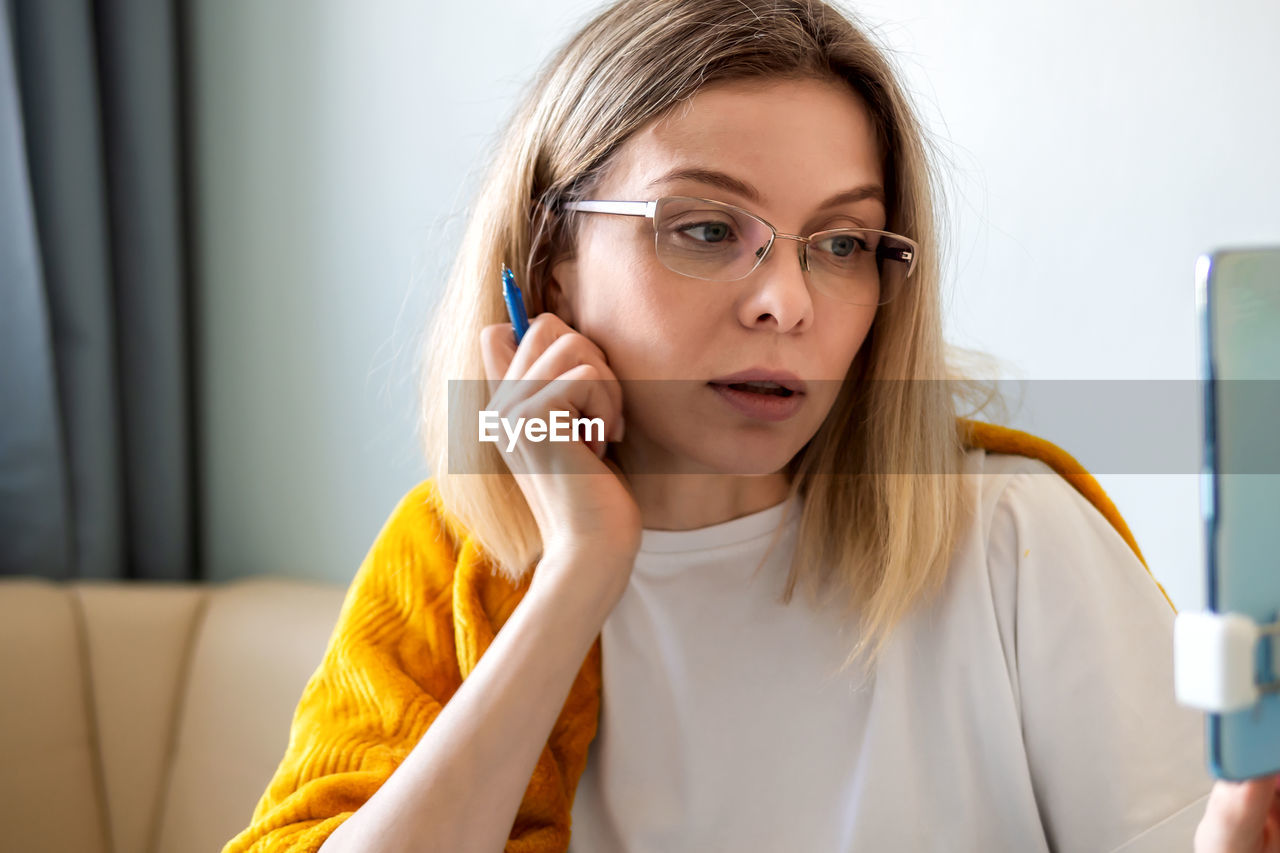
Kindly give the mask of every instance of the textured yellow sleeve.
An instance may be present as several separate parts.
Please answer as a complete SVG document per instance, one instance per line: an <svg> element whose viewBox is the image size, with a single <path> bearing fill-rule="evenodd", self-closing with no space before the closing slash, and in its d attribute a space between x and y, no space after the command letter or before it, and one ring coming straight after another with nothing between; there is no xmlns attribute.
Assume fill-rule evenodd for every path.
<svg viewBox="0 0 1280 853"><path fill-rule="evenodd" d="M299 853L316 851L330 834L376 791L407 756L462 681L456 653L452 607L453 581L458 545L436 512L432 480L426 480L408 493L394 509L354 577L322 661L306 685L294 715L286 752L254 811L249 826L227 843L222 853Z"/></svg>

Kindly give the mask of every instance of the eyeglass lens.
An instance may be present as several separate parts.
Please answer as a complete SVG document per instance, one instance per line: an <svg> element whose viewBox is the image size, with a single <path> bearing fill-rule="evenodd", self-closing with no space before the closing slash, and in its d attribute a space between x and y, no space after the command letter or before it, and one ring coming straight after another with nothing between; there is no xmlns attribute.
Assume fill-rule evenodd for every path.
<svg viewBox="0 0 1280 853"><path fill-rule="evenodd" d="M734 281L749 275L768 246L772 232L763 222L732 206L686 197L661 198L654 213L656 252L660 261L672 271L695 278L713 281ZM897 253L910 248L908 244L883 234L852 228L823 232L808 244L807 255L810 279L816 288L837 299L861 305L879 305L891 300L902 289L909 265Z"/></svg>

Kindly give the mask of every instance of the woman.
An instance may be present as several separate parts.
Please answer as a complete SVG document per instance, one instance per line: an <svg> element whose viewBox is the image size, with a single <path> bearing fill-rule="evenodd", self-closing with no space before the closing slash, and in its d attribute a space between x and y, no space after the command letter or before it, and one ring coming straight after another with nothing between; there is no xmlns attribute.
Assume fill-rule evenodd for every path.
<svg viewBox="0 0 1280 853"><path fill-rule="evenodd" d="M299 702L287 752L247 827L226 850L965 850L1176 850L1262 850L1253 795L1220 783L1210 798L1199 715L1173 704L1170 608L1118 515L1089 476L1048 442L956 418L975 387L954 380L941 335L939 250L925 137L884 55L848 17L817 1L622 0L603 11L554 56L520 106L480 193L432 334L423 394L425 447L435 475L398 505L355 577L326 655ZM474 428L482 411L516 424L564 411L601 421L594 441L484 443ZM535 320L518 346L504 315L496 274L504 261L518 270Z"/></svg>

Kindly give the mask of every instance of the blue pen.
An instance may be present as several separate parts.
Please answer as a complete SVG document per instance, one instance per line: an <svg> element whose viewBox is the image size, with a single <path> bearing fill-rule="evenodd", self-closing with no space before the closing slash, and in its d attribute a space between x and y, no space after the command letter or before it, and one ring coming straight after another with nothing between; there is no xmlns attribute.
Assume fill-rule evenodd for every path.
<svg viewBox="0 0 1280 853"><path fill-rule="evenodd" d="M502 270L503 294L513 328L517 347L528 328L529 322L525 308L522 294L515 282L512 271L504 263Z"/></svg>

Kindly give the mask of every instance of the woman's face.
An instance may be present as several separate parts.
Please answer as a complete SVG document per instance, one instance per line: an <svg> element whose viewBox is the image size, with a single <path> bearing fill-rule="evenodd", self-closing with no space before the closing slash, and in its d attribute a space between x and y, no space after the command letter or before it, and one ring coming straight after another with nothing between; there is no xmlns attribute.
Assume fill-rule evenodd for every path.
<svg viewBox="0 0 1280 853"><path fill-rule="evenodd" d="M876 308L837 300L811 288L801 267L795 240L777 239L764 262L745 278L729 282L698 280L668 270L655 255L653 221L642 217L583 213L577 255L552 267L555 308L560 317L601 347L624 389L625 442L617 450L627 472L765 474L781 470L821 426L871 325ZM737 205L772 223L782 233L803 235L838 226L884 229L887 210L878 198L824 207L830 197L865 185L884 186L874 132L862 102L842 84L812 81L730 82L711 86L626 140L592 199L649 201L669 194L708 198ZM740 412L710 381L754 368L788 372L807 383L793 414L781 420L766 420ZM667 179L668 172L689 169L718 172L753 189L755 197L717 183L688 177Z"/></svg>

